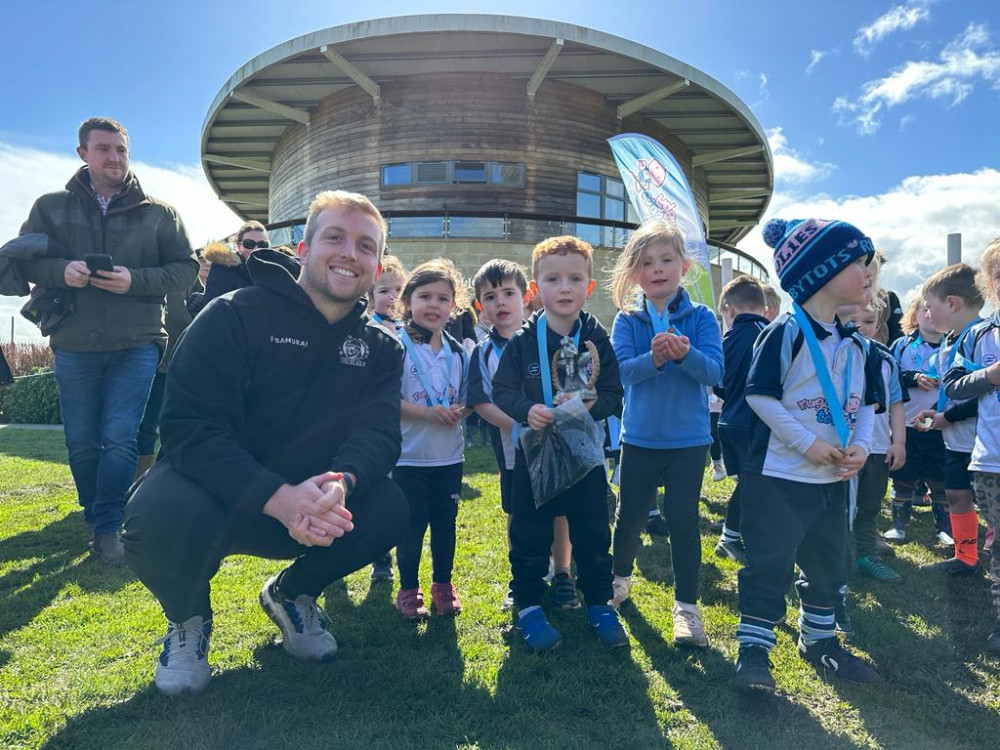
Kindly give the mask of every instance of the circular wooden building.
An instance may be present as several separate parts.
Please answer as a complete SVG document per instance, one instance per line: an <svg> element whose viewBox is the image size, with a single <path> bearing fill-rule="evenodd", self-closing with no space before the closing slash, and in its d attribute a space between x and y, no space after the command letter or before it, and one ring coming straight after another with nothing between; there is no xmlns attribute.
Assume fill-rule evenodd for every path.
<svg viewBox="0 0 1000 750"><path fill-rule="evenodd" d="M768 277L760 264L731 246L760 221L773 189L773 166L765 135L753 114L730 90L700 71L649 47L584 27L535 19L489 15L450 14L397 17L349 24L297 37L251 59L224 84L211 106L202 131L202 161L209 183L238 215L269 223L276 242L297 241L311 199L323 189L341 188L367 194L389 219L391 247L409 267L426 258L447 255L469 276L489 257L506 257L526 262L535 243L549 235L569 233L584 237L598 249L594 273L610 265L636 222L606 139L624 131L647 134L667 147L685 170L705 226L714 267L730 257L735 271ZM614 310L600 293L590 308L607 321Z"/></svg>

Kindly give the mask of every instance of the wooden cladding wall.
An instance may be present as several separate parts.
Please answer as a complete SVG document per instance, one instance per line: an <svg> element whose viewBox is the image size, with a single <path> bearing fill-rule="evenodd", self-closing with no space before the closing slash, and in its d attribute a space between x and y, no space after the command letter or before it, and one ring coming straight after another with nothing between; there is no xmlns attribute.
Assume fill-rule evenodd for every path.
<svg viewBox="0 0 1000 750"><path fill-rule="evenodd" d="M368 195L382 210L502 210L569 215L576 214L576 174L580 170L618 177L618 172L606 140L619 132L642 132L662 142L684 166L690 163L690 154L682 143L656 124L635 115L619 123L615 110L602 96L576 86L553 81L545 82L532 101L525 92L525 82L500 74L475 73L402 78L382 84L380 106L357 87L328 97L311 113L311 124L290 126L273 153L270 189L270 222L305 217L310 200L323 189L347 189ZM525 163L524 187L470 184L380 188L380 168L383 164L443 160L509 161ZM703 216L707 216L707 186L703 175L687 173Z"/></svg>

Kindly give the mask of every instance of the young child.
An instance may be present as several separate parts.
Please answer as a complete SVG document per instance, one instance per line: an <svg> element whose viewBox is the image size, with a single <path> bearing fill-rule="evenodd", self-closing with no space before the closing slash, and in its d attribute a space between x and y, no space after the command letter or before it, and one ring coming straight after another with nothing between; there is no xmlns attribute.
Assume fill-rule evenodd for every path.
<svg viewBox="0 0 1000 750"><path fill-rule="evenodd" d="M773 322L781 313L781 298L777 291L768 283L762 286L764 292L765 302L765 310L763 315L769 322Z"/></svg>
<svg viewBox="0 0 1000 750"><path fill-rule="evenodd" d="M701 559L698 507L707 450L712 441L706 388L722 380L722 335L711 309L693 302L681 283L690 266L679 229L663 221L645 222L632 236L618 260L609 286L613 300L621 310L613 322L612 341L625 389L622 440L620 496L614 534L614 606L618 606L629 597L633 564L648 511L661 483L665 489L664 509L670 534L672 563L676 590L673 612L675 645L708 646L697 602Z"/></svg>
<svg viewBox="0 0 1000 750"><path fill-rule="evenodd" d="M728 283L720 292L719 309L725 323L726 332L723 337L724 373L720 395L725 401L719 421L719 432L727 474L735 478L736 484L729 500L725 520L715 552L718 557L733 559L745 566L746 558L740 528L740 472L747 455L754 416L746 402L744 391L755 342L770 321L765 317L766 301L762 285L751 276L738 276Z"/></svg>
<svg viewBox="0 0 1000 750"><path fill-rule="evenodd" d="M382 269L369 295L368 313L373 320L395 336L398 323L393 317L397 308L397 303L406 281L407 273L400 259L396 255L385 254L382 261Z"/></svg>
<svg viewBox="0 0 1000 750"><path fill-rule="evenodd" d="M911 512L918 494L923 495L920 483L927 487L930 494L937 538L939 543L949 547L954 545L944 486L945 448L941 430L920 431L915 427L920 413L933 408L938 398L940 383L936 364L942 335L932 327L927 307L922 297L918 295L912 301L902 320L902 326L906 334L894 343L891 351L899 366L903 385L909 397L904 406L906 423L906 462L903 467L891 472L893 493L892 510L892 527L882 536L890 542L906 541Z"/></svg>
<svg viewBox="0 0 1000 750"><path fill-rule="evenodd" d="M406 281L406 271L398 257L384 253L382 261L382 269L369 295L368 311L373 321L389 332L394 337L398 337L397 330L398 322L392 317L400 294ZM393 577L391 550L373 563L371 578L373 583L391 581Z"/></svg>
<svg viewBox="0 0 1000 750"><path fill-rule="evenodd" d="M566 343L574 342L578 351L586 351L588 341L596 349L598 362L588 361L584 371L590 379L596 372L596 400L584 402L597 422L620 411L622 392L617 362L607 334L598 321L582 309L594 287L591 245L571 235L542 240L533 250L531 292L538 295L544 310L534 314L507 344L493 379L493 402L515 421L539 431L553 423L551 361ZM517 445L511 490L510 553L513 592L517 613L517 628L529 647L536 652L550 651L561 643L561 636L549 623L541 607L545 576L553 535L553 518L567 516L578 574L577 585L585 600L587 621L605 646L626 646L629 640L614 608L607 603L613 597L605 466L598 466L570 488L536 508L523 449Z"/></svg>
<svg viewBox="0 0 1000 750"><path fill-rule="evenodd" d="M984 251L978 282L982 294L992 302L996 310L990 318L972 328L962 343L960 357L956 357L956 363L944 376L947 394L951 398L976 398L978 402L978 417L975 437L969 468L973 473L973 484L976 502L988 525L995 532L1000 524L1000 390L1000 276L1000 238L996 238ZM997 619L996 627L987 640L986 648L995 653L1000 653L1000 555L992 554L990 558L991 593Z"/></svg>
<svg viewBox="0 0 1000 750"><path fill-rule="evenodd" d="M492 402L492 381L501 357L510 340L523 324L528 282L521 266L511 261L494 259L483 265L472 280L480 317L493 321L486 338L478 344L472 355L470 368L468 405L490 425L491 440L498 465L502 509L507 516L508 550L511 506L511 485L515 461L515 421ZM558 585L554 586L558 605L560 591L570 605L579 606L574 585L567 572L558 577ZM506 611L513 607L513 595L509 586L500 610Z"/></svg>
<svg viewBox="0 0 1000 750"><path fill-rule="evenodd" d="M431 591L433 606L438 615L458 615L462 607L452 580L456 541L456 522L463 471L464 453L463 419L469 411L465 408L468 358L462 345L443 331L453 310L468 303L463 279L450 260L438 259L421 264L410 273L401 296L405 314L399 334L405 349L402 388L402 450L392 478L406 495L410 510L410 523L396 550L401 584L395 605L407 619L418 620L430 616L417 578L425 532L430 525L433 572Z"/></svg>
<svg viewBox="0 0 1000 750"><path fill-rule="evenodd" d="M972 576L979 571L978 548L978 517L973 502L972 476L968 469L972 449L975 441L978 400L974 398L963 401L948 397L942 381L936 406L918 414L918 429L941 430L945 447L945 491L949 506L952 535L955 541L954 558L924 567L957 576ZM950 332L939 347L938 372L943 375L953 366L956 354L960 349L962 341L972 327L981 321L979 312L985 302L976 282L976 270L960 262L937 272L926 281L922 291L932 326L937 330Z"/></svg>
<svg viewBox="0 0 1000 750"><path fill-rule="evenodd" d="M876 520L887 492L890 471L902 469L906 461L905 439L906 435L905 398L900 380L898 364L889 351L883 347L889 309L884 298L852 312L848 317L856 326L861 334L873 342L876 356L881 358L882 387L890 406L883 412L876 414L870 453L858 476L856 490L856 513L853 523L855 549L854 574L881 582L898 582L902 577L880 559Z"/></svg>
<svg viewBox="0 0 1000 750"><path fill-rule="evenodd" d="M875 403L885 398L878 387L877 358L868 358L864 339L842 326L835 313L840 306L863 304L868 281L865 267L875 254L871 241L850 223L815 219L769 221L763 231L765 242L775 249L775 265L782 287L797 303L762 333L755 347L745 389L746 401L755 414L748 454L741 471L741 527L748 564L739 571L740 618L735 681L739 687L775 687L768 654L776 642L774 626L785 615L785 597L797 562L802 573L796 585L801 601L798 649L801 658L849 682L872 682L878 678L873 668L841 646L836 636L834 609L847 576L848 480L863 468L871 445Z"/></svg>

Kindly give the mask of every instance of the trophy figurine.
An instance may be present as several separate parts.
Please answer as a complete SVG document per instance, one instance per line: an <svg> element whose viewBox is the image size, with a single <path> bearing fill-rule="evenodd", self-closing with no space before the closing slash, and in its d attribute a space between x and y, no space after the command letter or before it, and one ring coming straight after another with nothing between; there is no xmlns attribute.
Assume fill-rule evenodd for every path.
<svg viewBox="0 0 1000 750"><path fill-rule="evenodd" d="M552 380L557 388L557 402L561 403L569 398L578 397L584 401L596 400L597 394L594 387L598 378L600 370L599 354L595 345L590 341L584 341L584 350L581 354L571 338L565 337L560 341L561 347L554 355L552 361Z"/></svg>

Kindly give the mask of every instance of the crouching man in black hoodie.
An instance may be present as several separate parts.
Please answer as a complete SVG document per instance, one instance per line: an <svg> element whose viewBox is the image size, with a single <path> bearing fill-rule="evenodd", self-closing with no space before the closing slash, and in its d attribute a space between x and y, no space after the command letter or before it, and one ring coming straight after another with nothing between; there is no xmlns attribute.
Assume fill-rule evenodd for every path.
<svg viewBox="0 0 1000 750"><path fill-rule="evenodd" d="M315 601L326 586L383 555L396 544L407 524L406 500L388 476L400 453L400 398L402 355L400 344L367 318L362 297L377 277L385 241L385 220L365 196L338 191L321 193L311 205L300 253L303 266L298 282L263 250L248 260L256 285L213 300L187 329L170 364L161 419L161 457L136 488L126 509L123 537L127 563L161 603L169 624L153 680L165 694L199 691L209 684L210 672L206 659L211 629L210 582L226 555L243 554L295 560L263 586L260 604L282 632L284 650L297 658L328 661L338 646L326 627L328 617Z"/></svg>

